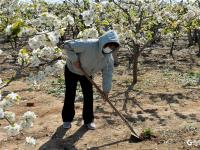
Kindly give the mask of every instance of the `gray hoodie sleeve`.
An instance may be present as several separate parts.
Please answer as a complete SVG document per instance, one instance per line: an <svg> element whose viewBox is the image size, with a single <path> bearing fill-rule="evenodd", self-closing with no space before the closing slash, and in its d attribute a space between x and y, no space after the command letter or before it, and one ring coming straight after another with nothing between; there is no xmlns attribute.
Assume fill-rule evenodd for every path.
<svg viewBox="0 0 200 150"><path fill-rule="evenodd" d="M112 75L114 66L114 62L112 54L108 54L106 55L107 65L102 69L102 73L103 83L102 81L103 91L106 92L110 92L112 85Z"/></svg>

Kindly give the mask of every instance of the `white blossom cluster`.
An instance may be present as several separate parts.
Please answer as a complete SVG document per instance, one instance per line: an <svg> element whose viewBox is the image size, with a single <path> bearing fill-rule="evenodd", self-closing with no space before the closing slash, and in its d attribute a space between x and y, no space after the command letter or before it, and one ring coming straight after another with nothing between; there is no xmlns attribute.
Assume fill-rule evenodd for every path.
<svg viewBox="0 0 200 150"><path fill-rule="evenodd" d="M15 10L17 5L19 1L17 0L8 0L10 1L5 0L1 0L0 3L1 13L10 14L14 14L14 10Z"/></svg>
<svg viewBox="0 0 200 150"><path fill-rule="evenodd" d="M6 119L9 123L9 125L5 127L4 128L9 136L14 136L20 133L20 131L24 129L25 128L31 127L36 116L34 112L29 111L25 113L24 114L20 122L21 123L15 123L16 120L15 117L16 116L15 113L9 111L5 111L7 108L11 106L16 102L20 100L20 96L17 94L12 92L12 93L9 94L1 101L0 102L0 119ZM0 93L0 100L1 100L1 91Z"/></svg>
<svg viewBox="0 0 200 150"><path fill-rule="evenodd" d="M74 19L72 16L68 15L61 20L56 16L50 13L45 12L47 13L44 13L40 14L38 18L31 20L30 20L26 23L29 24L33 26L37 31L38 29L38 35L35 36L29 39L28 43L30 48L32 49L32 52L29 57L30 67L36 67L46 61L50 61L61 56L62 56L62 50L57 47L57 45L61 36L64 32L65 28L62 28L68 24L73 25L74 23ZM30 83L35 87L39 87L40 85L39 84L43 82L45 78L45 76L52 74L61 72L61 68L63 68L59 66L62 65L63 67L63 63L57 62L57 63L51 66L47 66L43 71L39 71L38 73L34 74L30 74L27 80ZM54 31L51 30L53 29Z"/></svg>
<svg viewBox="0 0 200 150"><path fill-rule="evenodd" d="M11 112L5 112L4 117L6 117L12 124L9 125L4 128L7 132L8 135L10 136L14 136L20 133L20 131L26 128L32 127L33 123L33 122L36 117L35 113L33 112L27 111L29 112L24 113L24 114L20 122L21 123L14 123L15 119L15 114Z"/></svg>
<svg viewBox="0 0 200 150"><path fill-rule="evenodd" d="M40 31L51 30L54 28L55 29L59 29L61 27L62 23L60 19L56 16L50 13L45 12L45 13L40 14L38 18L31 20L30 20L27 22L33 26L33 27L37 27L35 28L42 30Z"/></svg>
<svg viewBox="0 0 200 150"><path fill-rule="evenodd" d="M195 6L188 6L187 9L188 9L187 13L183 16L183 19L188 22L190 22L192 20L196 19L200 20L200 11L199 7Z"/></svg>
<svg viewBox="0 0 200 150"><path fill-rule="evenodd" d="M85 11L82 13L81 14L83 18L84 22L84 24L87 26L91 26L89 25L93 24L94 18L94 11L92 10L89 10Z"/></svg>
<svg viewBox="0 0 200 150"><path fill-rule="evenodd" d="M54 32L56 31L48 33L47 32L48 38L50 41L52 45L52 46L56 46L59 41L60 35L60 33L58 32Z"/></svg>
<svg viewBox="0 0 200 150"><path fill-rule="evenodd" d="M178 14L167 11L165 11L163 15L165 17L172 20L177 20L178 18Z"/></svg>
<svg viewBox="0 0 200 150"><path fill-rule="evenodd" d="M37 57L39 56L34 55L30 57L30 66L32 67L36 67L40 65L41 64L41 60Z"/></svg>
<svg viewBox="0 0 200 150"><path fill-rule="evenodd" d="M30 83L32 86L40 88L38 87L40 87L40 83L41 84L46 80L44 80L46 76L51 75L58 75L62 73L64 69L64 65L67 63L63 60L58 60L56 63L51 66L49 65L45 67L44 71L40 71L36 74L31 73L29 76L29 77L26 78L28 83Z"/></svg>
<svg viewBox="0 0 200 150"><path fill-rule="evenodd" d="M4 111L0 106L0 119L3 119L5 114L4 115Z"/></svg>
<svg viewBox="0 0 200 150"><path fill-rule="evenodd" d="M67 63L63 60L58 60L53 66L54 69L53 74L57 75L55 74L59 75L62 71L63 73L64 67L64 65Z"/></svg>
<svg viewBox="0 0 200 150"><path fill-rule="evenodd" d="M28 43L31 49L37 49L43 46L49 46L47 47L57 46L55 45L59 42L60 34L59 32L53 31L55 32L50 32L46 34L45 33L41 33L41 35L37 35L32 38L29 39Z"/></svg>
<svg viewBox="0 0 200 150"><path fill-rule="evenodd" d="M33 122L36 117L35 113L30 111L26 111L28 112L24 113L24 115L23 115L21 120L19 124L20 124L20 128L21 130L27 128L29 128L33 126Z"/></svg>
<svg viewBox="0 0 200 150"><path fill-rule="evenodd" d="M21 29L18 35L18 37L32 36L32 35L36 34L37 31L33 28L24 26L22 27L21 28Z"/></svg>
<svg viewBox="0 0 200 150"><path fill-rule="evenodd" d="M35 146L36 144L36 140L32 137L26 137L26 144L30 146Z"/></svg>
<svg viewBox="0 0 200 150"><path fill-rule="evenodd" d="M1 101L2 97L1 92L0 90L0 119L4 119L5 118L10 122L12 123L15 122L15 113L7 111L4 110L11 106L16 102L20 100L20 98L18 94L14 93L13 92L9 94L2 100Z"/></svg>
<svg viewBox="0 0 200 150"><path fill-rule="evenodd" d="M35 34L37 32L36 29L29 27L22 23L19 27L20 30L18 34L17 35L18 37L22 37L31 36ZM8 24L5 29L5 33L7 36L11 36L13 32L14 28L15 26L16 28L16 25L17 21L12 24ZM18 20L18 22L19 22L23 20Z"/></svg>
<svg viewBox="0 0 200 150"><path fill-rule="evenodd" d="M3 52L0 48L0 55L4 53Z"/></svg>
<svg viewBox="0 0 200 150"><path fill-rule="evenodd" d="M5 111L8 107L14 105L12 104L20 99L20 98L18 94L11 92L13 93L8 94L3 100L4 101L1 101L0 102L0 119L6 119L9 123L9 125L4 127L4 128L6 131L8 136L15 136L19 134L23 129L32 127L33 126L33 122L36 117L35 113L30 111L25 112L21 119L19 123L15 123L16 119L15 118L15 113L9 111ZM35 139L31 137L27 137L26 140L26 144L30 145L34 145L36 144L36 140ZM1 97L0 97L0 101L2 99L1 98ZM1 96L1 93L0 91L0 95Z"/></svg>
<svg viewBox="0 0 200 150"><path fill-rule="evenodd" d="M15 113L7 111L5 111L4 114L5 118L7 118L11 123L15 122Z"/></svg>
<svg viewBox="0 0 200 150"><path fill-rule="evenodd" d="M20 123L13 123L15 121L14 117L15 115L14 113L10 112L6 114L6 113L5 111L5 116L3 117L7 117L7 118L12 124L9 125L5 127L4 128L9 136L15 136L19 134L22 129L23 131L23 129L32 127L33 123L33 122L36 117L35 113L33 112L27 111L29 112L24 113L24 114L20 122ZM13 122L10 121L12 120Z"/></svg>
<svg viewBox="0 0 200 150"><path fill-rule="evenodd" d="M1 78L0 77L0 86L3 82ZM0 91L0 93L1 93L1 92ZM1 99L0 98L0 100L1 100Z"/></svg>
<svg viewBox="0 0 200 150"><path fill-rule="evenodd" d="M4 128L9 136L15 136L19 134L20 132L20 128L21 128L19 124L12 124L14 125L9 125L5 127Z"/></svg>
<svg viewBox="0 0 200 150"><path fill-rule="evenodd" d="M18 62L20 65L24 64L25 65L29 64L30 60L30 57L26 49L21 49L18 54Z"/></svg>
<svg viewBox="0 0 200 150"><path fill-rule="evenodd" d="M41 49L38 49L35 51L32 52L35 53L37 52L37 56L40 58L47 58L51 59L54 58L55 51L56 47L45 47Z"/></svg>
<svg viewBox="0 0 200 150"><path fill-rule="evenodd" d="M8 25L5 29L6 36L7 34L9 37L12 33L12 25Z"/></svg>
<svg viewBox="0 0 200 150"><path fill-rule="evenodd" d="M13 105L14 103L19 101L20 100L20 96L18 94L11 92L13 93L8 94L1 102L0 100L0 107L4 109L5 109Z"/></svg>
<svg viewBox="0 0 200 150"><path fill-rule="evenodd" d="M76 37L85 39L92 38L98 38L99 36L97 29L94 27L92 28L86 29L83 31L79 32L78 36Z"/></svg>
<svg viewBox="0 0 200 150"><path fill-rule="evenodd" d="M63 26L74 25L75 22L73 17L70 15L68 15L62 19L62 24Z"/></svg>

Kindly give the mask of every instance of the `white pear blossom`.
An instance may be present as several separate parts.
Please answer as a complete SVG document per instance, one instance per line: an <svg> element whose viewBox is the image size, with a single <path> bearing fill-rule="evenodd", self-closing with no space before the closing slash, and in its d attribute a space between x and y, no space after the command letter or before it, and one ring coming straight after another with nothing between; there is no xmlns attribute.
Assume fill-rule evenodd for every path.
<svg viewBox="0 0 200 150"><path fill-rule="evenodd" d="M74 18L70 15L68 15L62 19L63 25L67 26L68 24L73 25L74 23Z"/></svg>
<svg viewBox="0 0 200 150"><path fill-rule="evenodd" d="M48 44L47 38L45 34L44 35L42 31L41 34L41 35L34 36L34 37L29 39L29 43L28 41L30 47L33 49L37 49L44 45L46 45L47 42Z"/></svg>
<svg viewBox="0 0 200 150"><path fill-rule="evenodd" d="M8 25L5 30L6 34L7 36L8 34L8 36L12 34L12 25Z"/></svg>
<svg viewBox="0 0 200 150"><path fill-rule="evenodd" d="M33 126L33 122L29 120L21 120L20 123L19 123L21 128L19 129L21 130L32 127Z"/></svg>
<svg viewBox="0 0 200 150"><path fill-rule="evenodd" d="M36 140L32 137L26 137L26 144L33 146L36 145Z"/></svg>
<svg viewBox="0 0 200 150"><path fill-rule="evenodd" d="M42 49L41 50L41 57L46 58L52 58L54 56L54 52L55 48L53 47L46 47L46 46Z"/></svg>
<svg viewBox="0 0 200 150"><path fill-rule="evenodd" d="M88 31L88 38L98 38L99 35L97 30L95 29L97 28L90 28Z"/></svg>
<svg viewBox="0 0 200 150"><path fill-rule="evenodd" d="M63 53L61 49L57 47L55 47L54 51L54 55L55 57L59 57L63 55Z"/></svg>
<svg viewBox="0 0 200 150"><path fill-rule="evenodd" d="M3 119L5 114L4 115L4 111L0 106L0 119Z"/></svg>
<svg viewBox="0 0 200 150"><path fill-rule="evenodd" d="M3 100L3 101L0 102L0 106L4 109L5 109L11 106L16 102L20 100L20 96L18 94L11 92L13 93L8 94Z"/></svg>
<svg viewBox="0 0 200 150"><path fill-rule="evenodd" d="M5 117L11 122L13 122L11 123L15 122L15 113L6 111L7 112L4 112Z"/></svg>
<svg viewBox="0 0 200 150"><path fill-rule="evenodd" d="M0 77L0 86L3 82L1 78Z"/></svg>
<svg viewBox="0 0 200 150"><path fill-rule="evenodd" d="M97 30L95 30L97 29L93 27L93 28L86 29L83 31L79 32L78 37L78 38L82 38L86 39L91 38L98 38L99 35Z"/></svg>
<svg viewBox="0 0 200 150"><path fill-rule="evenodd" d="M8 99L9 99L14 102L15 101L16 101L20 98L18 94L13 92L12 92L5 97Z"/></svg>
<svg viewBox="0 0 200 150"><path fill-rule="evenodd" d="M63 60L58 60L53 66L54 69L53 72L54 75L58 75L62 73L63 71L64 65L67 63Z"/></svg>
<svg viewBox="0 0 200 150"><path fill-rule="evenodd" d="M45 33L44 35L44 31L40 33L42 34L37 36L36 36L38 40L39 42L40 40L40 45L43 46L47 43L48 43L47 38Z"/></svg>
<svg viewBox="0 0 200 150"><path fill-rule="evenodd" d="M32 25L37 27L41 26L42 22L41 23L41 19L37 18L38 19L29 20L25 23L29 24L33 24Z"/></svg>
<svg viewBox="0 0 200 150"><path fill-rule="evenodd" d="M83 18L84 22L86 26L90 26L93 22L93 16L94 18L93 14L94 14L93 10L88 10L86 11L85 11L81 14Z"/></svg>
<svg viewBox="0 0 200 150"><path fill-rule="evenodd" d="M20 34L19 32L18 36L23 36L32 35L37 31L33 28L23 27L21 27Z"/></svg>
<svg viewBox="0 0 200 150"><path fill-rule="evenodd" d="M19 55L18 59L18 63L21 65L23 61L28 62L29 62L29 60L30 56L27 54L21 54L23 55L19 54L18 57Z"/></svg>
<svg viewBox="0 0 200 150"><path fill-rule="evenodd" d="M13 104L10 100L4 99L2 99L4 100L0 102L0 108L1 106L4 110L5 109L13 105Z"/></svg>
<svg viewBox="0 0 200 150"><path fill-rule="evenodd" d="M30 59L30 63L31 65L29 66L33 67L36 67L40 65L41 63L40 59L36 56L32 56Z"/></svg>
<svg viewBox="0 0 200 150"><path fill-rule="evenodd" d="M68 15L67 14L67 18L70 25L73 25L74 23L74 18L72 16Z"/></svg>
<svg viewBox="0 0 200 150"><path fill-rule="evenodd" d="M16 124L12 125L9 125L3 128L8 132L6 133L10 136L15 136L19 134L20 132L20 127L21 129L20 125Z"/></svg>
<svg viewBox="0 0 200 150"><path fill-rule="evenodd" d="M58 17L52 14L46 12L42 14L41 14L39 18L42 23L43 24L47 24L43 27L47 27L45 26L47 25L51 27L53 27L54 25L55 29L56 29L60 28L61 24L61 22L58 18Z"/></svg>
<svg viewBox="0 0 200 150"><path fill-rule="evenodd" d="M102 1L100 2L103 7L108 7L109 6L109 2L107 1Z"/></svg>
<svg viewBox="0 0 200 150"><path fill-rule="evenodd" d="M194 19L196 16L196 14L194 10L191 9L189 10L188 11L184 16L183 18L188 21L191 19Z"/></svg>
<svg viewBox="0 0 200 150"><path fill-rule="evenodd" d="M54 68L55 67L59 69L63 69L65 64L65 61L61 60L59 60L54 64Z"/></svg>
<svg viewBox="0 0 200 150"><path fill-rule="evenodd" d="M32 56L36 56L40 57L41 55L41 51L38 47L36 50L35 48L32 52Z"/></svg>
<svg viewBox="0 0 200 150"><path fill-rule="evenodd" d="M36 36L34 37L29 39L28 43L30 47L30 48L35 49L40 48L41 44L37 37Z"/></svg>
<svg viewBox="0 0 200 150"><path fill-rule="evenodd" d="M23 118L23 119L31 121L33 121L36 117L35 113L30 111L28 111L24 113Z"/></svg>
<svg viewBox="0 0 200 150"><path fill-rule="evenodd" d="M0 56L3 52L0 48Z"/></svg>
<svg viewBox="0 0 200 150"><path fill-rule="evenodd" d="M59 41L60 35L56 32L50 32L49 34L48 32L48 37L50 40L53 46L56 46Z"/></svg>
<svg viewBox="0 0 200 150"><path fill-rule="evenodd" d="M30 61L30 57L26 49L21 49L18 55L18 62L21 66L23 64L21 63L28 64Z"/></svg>

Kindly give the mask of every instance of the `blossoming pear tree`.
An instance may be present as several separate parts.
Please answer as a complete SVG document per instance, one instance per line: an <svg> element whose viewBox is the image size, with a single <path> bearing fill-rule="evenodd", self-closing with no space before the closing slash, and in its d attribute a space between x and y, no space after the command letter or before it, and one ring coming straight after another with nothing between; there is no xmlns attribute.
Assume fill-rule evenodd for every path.
<svg viewBox="0 0 200 150"><path fill-rule="evenodd" d="M197 54L197 56L200 56L200 27L199 29L200 25L200 1L196 1L195 3L189 2L185 3L184 8L186 9L186 13L183 16L183 25L184 29L187 33L188 34L188 38L189 46L191 46L196 43L198 44L199 50ZM193 31L193 36L192 34ZM194 41L195 43L192 42Z"/></svg>
<svg viewBox="0 0 200 150"><path fill-rule="evenodd" d="M162 13L161 15L162 9L161 10L160 5L159 1L155 0L140 1L140 0L133 1L125 0L118 0L120 1L113 0L112 2L114 3L117 8L116 10L115 8L114 14L119 14L119 16L117 16L121 19L119 20L113 24L113 28L119 32L121 36L121 40L123 41L125 46L130 50L131 54L131 58L133 62L133 78L132 85L136 85L137 81L138 59L143 50L153 41L158 37L158 31L162 26Z"/></svg>

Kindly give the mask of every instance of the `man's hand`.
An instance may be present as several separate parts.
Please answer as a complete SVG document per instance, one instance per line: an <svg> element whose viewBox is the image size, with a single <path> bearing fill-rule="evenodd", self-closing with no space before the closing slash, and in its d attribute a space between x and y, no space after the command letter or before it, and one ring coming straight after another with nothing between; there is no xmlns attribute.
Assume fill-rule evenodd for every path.
<svg viewBox="0 0 200 150"><path fill-rule="evenodd" d="M103 99L105 102L108 98L109 92L103 92L104 96Z"/></svg>
<svg viewBox="0 0 200 150"><path fill-rule="evenodd" d="M78 69L82 68L81 67L80 61L78 60L74 62L73 65Z"/></svg>

